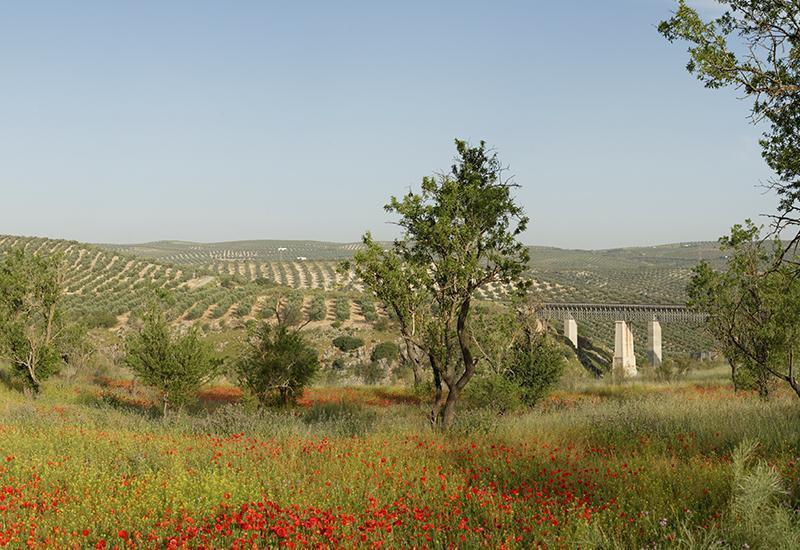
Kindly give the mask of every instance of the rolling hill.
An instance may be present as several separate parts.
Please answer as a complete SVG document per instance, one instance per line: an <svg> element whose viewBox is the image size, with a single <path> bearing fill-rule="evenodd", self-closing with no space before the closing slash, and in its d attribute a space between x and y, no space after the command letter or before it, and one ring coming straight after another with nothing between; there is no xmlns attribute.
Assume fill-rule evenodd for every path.
<svg viewBox="0 0 800 550"><path fill-rule="evenodd" d="M36 237L0 236L0 252L16 247L45 254L59 253L64 259L68 311L92 325L120 327L145 304L153 287L170 290L175 300L168 314L174 322L199 323L208 330L240 326L243 321L268 315L279 299L319 325L335 323L364 328L386 314L350 275L338 273L337 267L340 260L351 257L360 244L313 241L268 240L204 243L169 241L127 245L82 243ZM586 302L680 304L686 300L685 290L692 268L700 258L721 266L725 259L712 241L658 246L594 250L568 250L549 247L531 247L531 272L536 299L543 302ZM684 353L709 349L711 343L698 327L664 326L666 353ZM600 323L581 323L580 333L610 348L613 344L613 325ZM481 298L502 301L507 291L498 286L483 290ZM637 333L644 334L643 327L633 326Z"/></svg>

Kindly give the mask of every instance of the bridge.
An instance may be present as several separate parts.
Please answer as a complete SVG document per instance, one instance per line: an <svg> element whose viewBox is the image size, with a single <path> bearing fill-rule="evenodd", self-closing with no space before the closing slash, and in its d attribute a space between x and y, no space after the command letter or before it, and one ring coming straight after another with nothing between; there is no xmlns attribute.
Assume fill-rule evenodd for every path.
<svg viewBox="0 0 800 550"><path fill-rule="evenodd" d="M590 319L613 320L615 324L615 343L613 367L625 377L637 376L633 334L628 323L632 321L646 321L648 328L648 342L647 353L650 364L655 367L659 367L663 360L662 345L661 322L701 323L707 318L705 314L680 305L644 304L557 303L544 303L537 309L537 316L542 320L564 320L564 335L577 350L578 344L578 331L577 320Z"/></svg>

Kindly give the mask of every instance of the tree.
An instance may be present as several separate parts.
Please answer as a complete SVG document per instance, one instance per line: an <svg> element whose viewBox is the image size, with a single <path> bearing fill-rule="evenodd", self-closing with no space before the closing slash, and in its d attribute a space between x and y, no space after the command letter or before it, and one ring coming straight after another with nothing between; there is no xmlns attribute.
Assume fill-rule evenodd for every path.
<svg viewBox="0 0 800 550"><path fill-rule="evenodd" d="M431 298L427 288L418 286L417 282L425 275L425 268L405 261L397 247L386 249L375 241L368 231L362 239L364 247L356 252L352 262L343 262L339 271L346 275L352 268L357 277L384 303L391 309L398 321L401 335L405 348L404 353L412 369L415 386L420 384L427 353L422 343L423 332L430 315Z"/></svg>
<svg viewBox="0 0 800 550"><path fill-rule="evenodd" d="M163 393L163 414L166 415L170 405L180 407L186 404L191 397L195 396L200 387L217 375L221 362L214 357L211 344L200 338L195 326L182 335L172 332L160 308L156 305L151 305L143 316L142 327L127 338L125 342L124 363L146 384L156 388Z"/></svg>
<svg viewBox="0 0 800 550"><path fill-rule="evenodd" d="M753 122L764 121L769 124L760 141L763 157L777 176L769 183L781 199L775 218L776 230L789 225L800 226L800 100L800 4L795 0L717 0L727 11L714 21L705 21L683 0L679 0L678 8L673 17L659 24L659 32L671 41L681 39L690 43L688 69L708 88L732 87L753 100L752 115ZM792 242L800 243L800 229ZM729 44L730 38L739 43Z"/></svg>
<svg viewBox="0 0 800 550"><path fill-rule="evenodd" d="M725 271L715 271L707 262L701 262L694 270L688 289L689 305L708 314L707 328L720 344L721 350L732 365L734 384L738 387L745 381L752 381L762 397L768 397L770 381L775 379L785 382L800 396L800 385L795 374L794 357L800 341L800 281L791 266L777 262L783 253L780 240L762 241L759 228L748 219L744 225L735 224L729 236L720 239L721 249L729 254Z"/></svg>
<svg viewBox="0 0 800 550"><path fill-rule="evenodd" d="M64 326L61 308L62 290L62 279L58 256L27 255L22 249L16 249L8 253L0 265L0 352L11 364L13 374L23 382L26 392L39 393L42 383L58 371L62 363L60 339Z"/></svg>
<svg viewBox="0 0 800 550"><path fill-rule="evenodd" d="M277 399L283 405L294 403L302 394L304 389L312 380L318 369L319 364L317 350L307 342L299 330L292 330L283 322L273 326L263 322L252 327L247 342L248 347L236 363L235 368L240 384L257 398L261 406L270 404Z"/></svg>
<svg viewBox="0 0 800 550"><path fill-rule="evenodd" d="M524 292L530 284L521 277L529 261L528 249L516 239L526 228L528 219L511 194L516 186L502 175L502 167L496 155L487 149L484 142L474 148L464 141L456 140L457 158L449 173L423 178L420 193L410 192L401 198L392 197L385 210L398 215L403 234L387 251L379 250L369 234L363 238L367 250L353 258L357 273L368 287L397 314L405 340L424 353L433 374L435 397L430 419L437 428L446 429L451 425L463 389L474 375L478 360L470 327L473 300L478 290L492 283L509 285Z"/></svg>

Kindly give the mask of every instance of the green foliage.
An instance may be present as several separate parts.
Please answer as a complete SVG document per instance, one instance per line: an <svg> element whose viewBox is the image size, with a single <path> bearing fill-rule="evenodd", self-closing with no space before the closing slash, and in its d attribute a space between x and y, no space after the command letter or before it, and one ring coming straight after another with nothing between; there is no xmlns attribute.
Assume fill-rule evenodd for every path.
<svg viewBox="0 0 800 550"><path fill-rule="evenodd" d="M344 352L349 352L364 346L364 340L360 338L354 336L348 335L343 335L337 337L332 340L333 345L338 349Z"/></svg>
<svg viewBox="0 0 800 550"><path fill-rule="evenodd" d="M793 267L782 261L782 247L779 241L762 241L759 228L747 220L745 225L734 225L730 235L720 239L720 248L728 253L729 257L725 271L716 271L703 261L696 267L689 287L690 305L708 314L707 329L718 341L722 351L734 368L734 381L752 380L764 398L769 394L769 379L774 378L787 382L799 396L800 386L794 371L794 356L800 341L800 281Z"/></svg>
<svg viewBox="0 0 800 550"><path fill-rule="evenodd" d="M0 355L6 358L11 365L13 374L22 381L26 389L38 392L42 383L59 370L62 363L59 338L63 329L61 305L62 290L58 258L26 254L23 249L15 249L8 253L0 264Z"/></svg>
<svg viewBox="0 0 800 550"><path fill-rule="evenodd" d="M383 360L389 362L394 362L399 358L400 350L398 346L394 342L389 341L378 343L373 349L370 357L372 361L379 361Z"/></svg>
<svg viewBox="0 0 800 550"><path fill-rule="evenodd" d="M282 307L278 310L280 315L280 323L289 326L299 326L303 321L303 295L299 292L293 292L285 300Z"/></svg>
<svg viewBox="0 0 800 550"><path fill-rule="evenodd" d="M537 335L526 336L514 350L510 367L504 374L522 388L522 399L528 405L532 406L539 402L559 381L563 373L566 363L562 350L550 337L544 334L535 334Z"/></svg>
<svg viewBox="0 0 800 550"><path fill-rule="evenodd" d="M731 87L753 100L752 114L755 120L764 121L768 126L761 139L762 155L777 177L772 183L780 198L781 224L798 225L795 214L800 200L800 142L797 131L800 121L800 30L800 3L783 0L719 0L719 4L727 9L724 15L713 21L705 21L684 0L680 0L675 16L659 24L659 30L670 42L679 39L690 43L688 68L707 88Z"/></svg>
<svg viewBox="0 0 800 550"><path fill-rule="evenodd" d="M476 377L470 385L465 388L464 397L465 404L472 408L479 408L490 409L500 413L510 412L518 409L522 406L525 390L517 383L506 376L499 374L491 374Z"/></svg>
<svg viewBox="0 0 800 550"><path fill-rule="evenodd" d="M170 405L181 407L194 397L201 386L217 374L220 362L213 357L211 345L200 338L196 328L192 328L182 335L173 334L162 312L154 305L144 314L142 328L126 337L124 362L144 383L157 389L163 393L165 415Z"/></svg>
<svg viewBox="0 0 800 550"><path fill-rule="evenodd" d="M529 251L517 238L527 228L528 219L511 194L515 186L503 179L501 162L482 142L477 148L456 139L457 158L449 173L423 179L420 192L391 198L385 210L398 216L403 235L387 250L375 243L369 233L363 239L365 247L354 258L355 271L369 289L396 314L401 326L401 334L418 357L411 360L421 364L421 358L427 356L433 373L437 396L431 418L443 429L451 426L460 394L474 375L477 362L469 330L472 302L478 291L491 283L510 285L522 292L530 285L522 276L528 264Z"/></svg>
<svg viewBox="0 0 800 550"><path fill-rule="evenodd" d="M323 321L327 316L327 308L324 294L318 294L313 298L308 311L308 318L312 321Z"/></svg>
<svg viewBox="0 0 800 550"><path fill-rule="evenodd" d="M381 383L384 379L386 375L386 372L380 363L376 361L365 361L357 366L356 374L361 377L364 382L369 385L375 385Z"/></svg>
<svg viewBox="0 0 800 550"><path fill-rule="evenodd" d="M305 387L311 382L319 367L317 350L308 343L302 333L291 329L281 323L274 327L262 322L252 329L247 342L248 347L234 366L240 385L258 398L259 402L262 406L278 403L282 405L288 405L295 402L302 394Z"/></svg>
<svg viewBox="0 0 800 550"><path fill-rule="evenodd" d="M661 381L673 381L683 379L689 371L692 365L692 362L690 358L685 356L679 356L666 359L656 368L655 374L657 379Z"/></svg>
<svg viewBox="0 0 800 550"><path fill-rule="evenodd" d="M733 493L729 512L725 520L727 530L734 540L742 547L748 547L754 543L761 548L800 548L800 518L797 511L792 509L788 496L789 494L780 473L764 461L755 459L756 443L750 440L743 440L732 453Z"/></svg>
<svg viewBox="0 0 800 550"><path fill-rule="evenodd" d="M336 299L335 304L335 317L336 321L343 322L350 318L350 301L347 297L341 296Z"/></svg>

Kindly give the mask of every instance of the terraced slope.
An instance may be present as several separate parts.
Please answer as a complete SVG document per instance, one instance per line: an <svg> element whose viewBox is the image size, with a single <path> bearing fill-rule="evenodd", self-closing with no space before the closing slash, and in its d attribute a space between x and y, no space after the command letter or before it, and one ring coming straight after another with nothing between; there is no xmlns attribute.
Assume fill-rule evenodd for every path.
<svg viewBox="0 0 800 550"><path fill-rule="evenodd" d="M64 258L67 301L70 312L91 322L113 315L119 327L145 305L153 286L171 290L175 301L168 314L174 321L218 327L237 326L246 320L265 316L275 307L279 296L284 298L277 307L295 308L302 317L317 324L335 323L364 325L385 316L385 310L362 291L363 287L350 275L341 275L336 269L340 259L350 257L358 245L301 241L247 241L232 243L198 244L171 241L138 245L95 245L33 237L0 236L0 253L14 246L46 254L59 253ZM685 286L698 257L719 265L725 260L713 243L688 243L656 247L587 251L532 247L531 276L536 299L543 302L678 303L685 302ZM664 325L666 354L708 350L713 344L695 327ZM579 333L608 348L613 347L613 324L581 323ZM504 300L508 290L494 285L481 293L483 299ZM646 331L634 325L639 350L643 351Z"/></svg>
<svg viewBox="0 0 800 550"><path fill-rule="evenodd" d="M110 325L108 315L113 315L118 325L123 325L132 313L140 312L152 295L152 288L169 289L175 301L168 313L172 320L183 322L197 322L218 327L236 325L245 320L264 316L271 306L299 308L300 317L309 317L312 303L316 298L313 322L339 322L347 324L372 322L385 313L362 294L358 284L333 272L334 262L325 263L326 271L298 264L277 263L272 277L261 278L258 272L212 269L189 263L180 265L132 255L119 248L111 248L68 241L34 237L0 236L0 255L15 247L45 255L58 254L62 259L67 308L70 314L92 325L102 319L103 325ZM345 299L347 315L337 310L336 303ZM292 284L307 292L291 291Z"/></svg>
<svg viewBox="0 0 800 550"><path fill-rule="evenodd" d="M536 299L543 302L585 302L678 304L686 301L685 289L693 266L702 258L717 266L723 265L724 257L714 242L697 242L648 247L639 247L602 250L567 250L549 247L531 247L531 278ZM177 242L153 243L117 248L154 258L168 259L184 266L193 266L219 276L237 276L246 280L265 279L300 290L344 288L358 292L362 287L351 277L343 277L336 272L337 260L351 256L359 245L301 241L246 241L242 242L204 244ZM682 353L709 349L712 344L701 330L677 325L664 325L665 353ZM580 324L581 334L606 347L613 347L613 325L594 322ZM500 300L507 298L508 290L496 284L480 292L483 299ZM633 326L640 352L644 351L646 332L644 327Z"/></svg>

